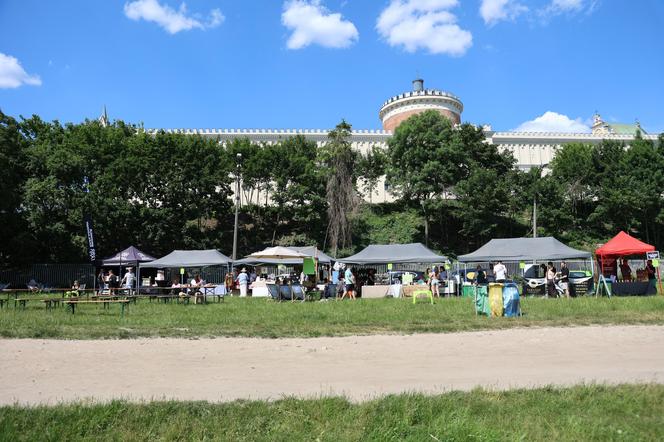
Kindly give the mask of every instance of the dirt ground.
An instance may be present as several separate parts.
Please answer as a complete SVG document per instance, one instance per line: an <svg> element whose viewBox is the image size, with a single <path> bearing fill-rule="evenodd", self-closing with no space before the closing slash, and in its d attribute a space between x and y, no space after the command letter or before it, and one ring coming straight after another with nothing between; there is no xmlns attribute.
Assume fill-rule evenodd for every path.
<svg viewBox="0 0 664 442"><path fill-rule="evenodd" d="M317 397L327 395L344 395L357 402L390 393L412 391L436 393L452 390L467 390L480 386L492 389L585 383L664 383L664 326L599 327L519 329L448 334L392 335L305 339L266 339L232 338L190 340L180 339L96 340L86 341L44 340L0 340L0 404L53 404L64 401L93 399L99 401L121 398L136 400L164 399L226 401L237 399L277 399L284 396Z"/></svg>

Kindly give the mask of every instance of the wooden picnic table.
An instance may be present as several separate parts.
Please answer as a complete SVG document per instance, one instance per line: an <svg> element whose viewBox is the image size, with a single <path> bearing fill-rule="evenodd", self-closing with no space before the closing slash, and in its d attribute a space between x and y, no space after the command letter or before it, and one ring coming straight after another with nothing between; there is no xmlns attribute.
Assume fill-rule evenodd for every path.
<svg viewBox="0 0 664 442"><path fill-rule="evenodd" d="M108 309L110 304L121 304L121 316L124 316L125 309L131 301L124 299L105 299L103 300L69 300L63 301L74 315L76 306L80 304L102 304L104 309Z"/></svg>
<svg viewBox="0 0 664 442"><path fill-rule="evenodd" d="M197 300L201 300L203 303L207 303L207 298L210 297L217 298L217 302L220 302L224 300L224 295L219 295L215 294L215 290L218 285L214 284L208 284L200 286L195 286L188 284L183 284L176 287L159 287L155 286L147 287L141 287L141 291L146 295L140 294L139 297L147 296L150 301L155 299L167 302L175 298L182 299L187 299L187 303L191 297ZM171 292L169 293L160 294L160 292ZM184 292L184 295L179 294Z"/></svg>

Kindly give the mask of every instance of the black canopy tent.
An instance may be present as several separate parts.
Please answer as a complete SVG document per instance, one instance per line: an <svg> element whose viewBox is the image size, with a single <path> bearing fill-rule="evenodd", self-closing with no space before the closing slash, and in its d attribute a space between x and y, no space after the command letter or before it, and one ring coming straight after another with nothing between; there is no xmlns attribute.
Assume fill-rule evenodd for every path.
<svg viewBox="0 0 664 442"><path fill-rule="evenodd" d="M131 246L126 249L121 251L110 257L102 260L102 266L121 266L127 264L139 265L137 263L155 261L153 260L157 259L145 253L133 246Z"/></svg>
<svg viewBox="0 0 664 442"><path fill-rule="evenodd" d="M122 277L122 271L121 267L124 265L132 265L136 267L141 263L150 262L155 260L155 258L143 252L132 245L126 249L116 253L112 256L102 260L101 265L107 267L120 267L119 276ZM95 277L95 285L97 280Z"/></svg>
<svg viewBox="0 0 664 442"><path fill-rule="evenodd" d="M438 255L420 243L412 243L409 244L370 245L358 253L354 255L338 260L343 263L360 265L367 264L424 263L444 263L449 259L443 255Z"/></svg>

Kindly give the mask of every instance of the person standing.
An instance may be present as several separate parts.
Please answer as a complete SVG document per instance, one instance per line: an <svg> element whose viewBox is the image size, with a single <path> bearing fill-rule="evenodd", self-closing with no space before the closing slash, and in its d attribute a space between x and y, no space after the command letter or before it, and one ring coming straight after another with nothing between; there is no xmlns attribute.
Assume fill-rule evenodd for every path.
<svg viewBox="0 0 664 442"><path fill-rule="evenodd" d="M619 267L621 272L622 278L624 281L628 281L628 282L632 281L632 271L626 258L623 258L621 263Z"/></svg>
<svg viewBox="0 0 664 442"><path fill-rule="evenodd" d="M653 264L652 260L648 259L646 265L646 269L649 282L650 281L655 281L656 279L656 269Z"/></svg>
<svg viewBox="0 0 664 442"><path fill-rule="evenodd" d="M570 298L569 277L569 269L565 261L562 261L561 264L560 276L561 275L560 283L565 293L566 298L568 299Z"/></svg>
<svg viewBox="0 0 664 442"><path fill-rule="evenodd" d="M132 267L128 267L127 272L122 279L121 284L124 288L129 289L133 289L136 281L136 278Z"/></svg>
<svg viewBox="0 0 664 442"><path fill-rule="evenodd" d="M479 264L478 264L476 268L475 275L475 285L482 285L487 284L488 280L487 279L486 274Z"/></svg>
<svg viewBox="0 0 664 442"><path fill-rule="evenodd" d="M553 263L549 262L547 266L546 279L547 294L546 297L556 297L555 278L555 269Z"/></svg>
<svg viewBox="0 0 664 442"><path fill-rule="evenodd" d="M504 283L506 279L507 273L507 269L505 265L499 260L497 264L494 266L493 271L497 283Z"/></svg>
<svg viewBox="0 0 664 442"><path fill-rule="evenodd" d="M97 277L98 293L99 296L101 296L106 287L106 277L105 272L103 268L101 268L99 273Z"/></svg>
<svg viewBox="0 0 664 442"><path fill-rule="evenodd" d="M231 295L232 295L232 291L234 282L233 272L231 271L226 273L224 281L225 288L226 290L226 294Z"/></svg>
<svg viewBox="0 0 664 442"><path fill-rule="evenodd" d="M112 269L110 269L108 274L107 281L110 295L117 294L113 291L118 289L120 285L119 282L119 278L114 273Z"/></svg>
<svg viewBox="0 0 664 442"><path fill-rule="evenodd" d="M346 268L344 275L345 291L342 298L348 295L350 299L355 299L355 292L354 294L355 287L354 283L355 279L350 266Z"/></svg>
<svg viewBox="0 0 664 442"><path fill-rule="evenodd" d="M245 268L242 268L242 269L238 276L236 281L238 282L240 289L240 297L245 297L247 296L247 292L249 277Z"/></svg>
<svg viewBox="0 0 664 442"><path fill-rule="evenodd" d="M437 267L434 267L429 276L430 287L432 294L432 296L436 297L440 297L439 288L440 281L439 278Z"/></svg>

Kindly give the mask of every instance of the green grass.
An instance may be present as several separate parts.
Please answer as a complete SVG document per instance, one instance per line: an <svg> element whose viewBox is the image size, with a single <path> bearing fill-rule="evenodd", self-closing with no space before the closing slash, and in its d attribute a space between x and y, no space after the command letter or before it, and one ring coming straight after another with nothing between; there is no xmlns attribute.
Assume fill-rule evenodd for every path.
<svg viewBox="0 0 664 442"><path fill-rule="evenodd" d="M664 324L664 296L657 297L552 299L522 298L523 318L491 318L475 316L471 298L439 299L434 306L423 302L413 305L410 300L392 299L295 303L288 302L276 303L265 299L231 298L222 303L211 303L207 305L188 305L153 303L143 300L129 306L128 313L122 319L119 305L112 305L109 311L95 305L80 305L73 316L62 307L48 313L40 302L28 303L27 310L14 309L13 304L0 310L0 337L13 338L52 338L75 339L151 337L204 337L211 336L306 337L388 333L431 333L541 326L563 326L601 324Z"/></svg>
<svg viewBox="0 0 664 442"><path fill-rule="evenodd" d="M105 441L202 440L251 441L501 441L655 441L664 439L664 385L625 385L612 387L592 385L561 389L548 388L533 390L453 392L435 396L412 394L395 395L359 404L352 404L342 398L328 398L308 400L289 398L274 402L240 401L223 404L212 404L204 402L156 402L135 404L119 401L103 404L82 404L30 407L13 406L0 408L0 440L15 441L39 440L44 441L76 440Z"/></svg>

